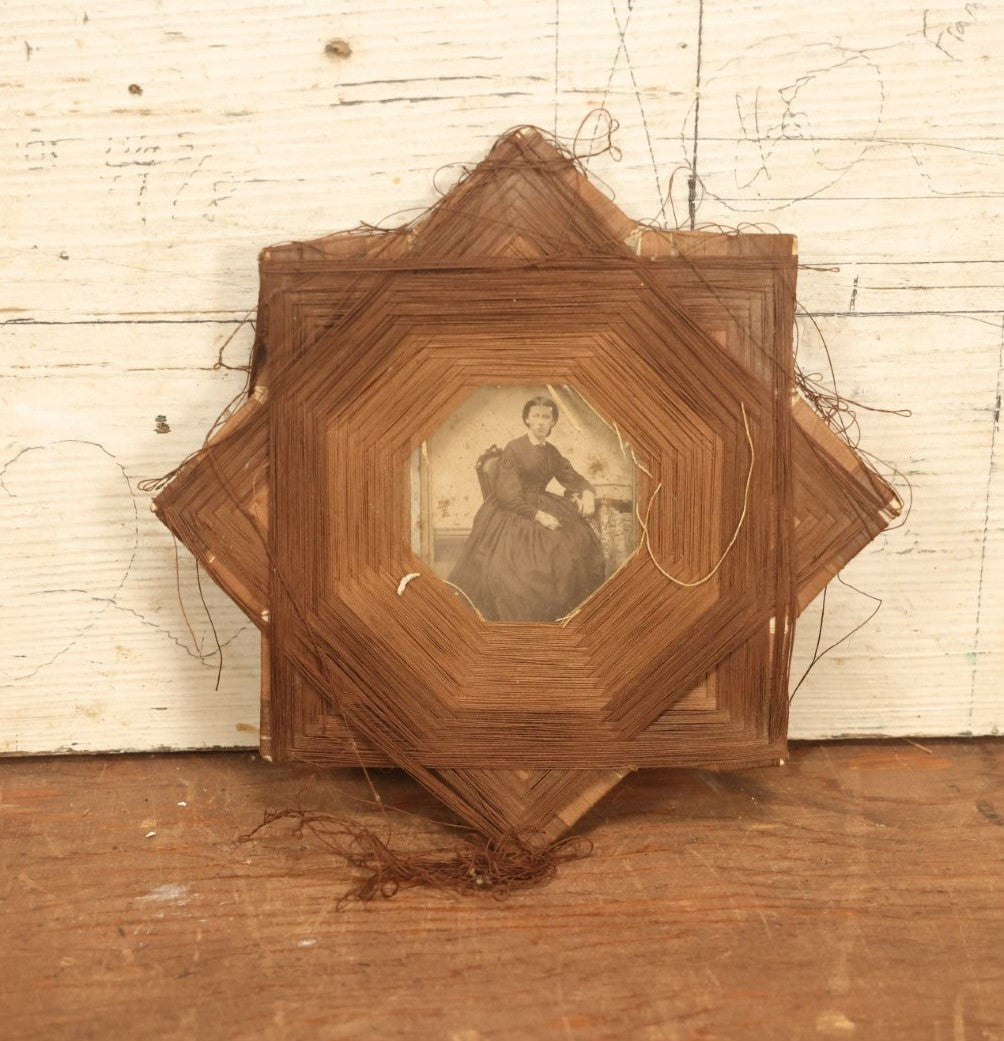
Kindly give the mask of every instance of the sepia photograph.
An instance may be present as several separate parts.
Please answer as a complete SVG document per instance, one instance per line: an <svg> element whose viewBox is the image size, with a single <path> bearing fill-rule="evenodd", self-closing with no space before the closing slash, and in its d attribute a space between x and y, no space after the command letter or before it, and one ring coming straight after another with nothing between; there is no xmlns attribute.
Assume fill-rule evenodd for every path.
<svg viewBox="0 0 1004 1041"><path fill-rule="evenodd" d="M622 442L615 428L569 386L524 384L480 387L413 453L412 526L413 549L443 579L455 587L485 620L504 622L557 622L576 610L631 554L637 545L634 465L629 447Z"/></svg>

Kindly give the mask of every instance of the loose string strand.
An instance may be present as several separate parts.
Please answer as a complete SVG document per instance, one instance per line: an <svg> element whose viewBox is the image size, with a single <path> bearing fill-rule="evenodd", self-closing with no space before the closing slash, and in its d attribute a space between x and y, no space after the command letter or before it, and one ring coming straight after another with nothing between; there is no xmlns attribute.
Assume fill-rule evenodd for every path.
<svg viewBox="0 0 1004 1041"><path fill-rule="evenodd" d="M849 583L838 574L834 577L841 584L873 602L875 606L866 618L841 637L831 643L823 650L819 651L823 629L823 621L826 605L826 597L827 587L824 587L822 609L814 652L808 665L789 695L789 706L807 678L818 663L832 651L847 641L872 621L883 605L883 599L865 591Z"/></svg>
<svg viewBox="0 0 1004 1041"><path fill-rule="evenodd" d="M294 820L296 836L308 831L321 845L357 872L358 878L342 893L335 906L340 910L353 901L368 902L377 898L390 899L401 891L417 887L451 891L463 895L488 895L502 901L517 891L546 884L555 878L561 864L588 857L594 848L588 837L570 836L552 843L540 843L512 833L486 840L469 834L456 846L400 851L361 822L336 815L289 808L266 812L261 823L237 840L248 843L261 831L281 820Z"/></svg>
<svg viewBox="0 0 1004 1041"><path fill-rule="evenodd" d="M664 577L675 585L686 588L695 588L708 582L718 571L736 543L747 517L750 491L756 459L756 453L745 405L742 401L740 404L746 437L750 454L750 458L744 490L742 510L733 534L718 560L709 572L696 581L684 581L670 574L659 562L652 547L648 521L653 504L662 486L661 480L656 486L649 501L644 518L636 508L636 515L643 533L643 544L654 565Z"/></svg>

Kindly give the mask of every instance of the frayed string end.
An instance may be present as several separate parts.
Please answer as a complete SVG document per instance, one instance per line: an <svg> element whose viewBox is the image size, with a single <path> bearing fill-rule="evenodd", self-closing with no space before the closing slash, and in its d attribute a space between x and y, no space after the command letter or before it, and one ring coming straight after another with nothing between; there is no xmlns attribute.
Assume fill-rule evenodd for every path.
<svg viewBox="0 0 1004 1041"><path fill-rule="evenodd" d="M352 820L328 814L289 808L266 812L261 823L250 832L239 837L238 841L248 842L262 830L282 820L295 821L297 836L309 831L323 846L356 871L358 876L338 901L339 909L353 902L368 902L377 898L390 899L406 888L424 888L452 891L462 895L477 894L503 899L515 891L545 885L555 878L561 864L589 857L593 849L591 840L573 835L552 843L536 843L514 833L491 839L472 832L454 847L417 850L397 850L371 829Z"/></svg>

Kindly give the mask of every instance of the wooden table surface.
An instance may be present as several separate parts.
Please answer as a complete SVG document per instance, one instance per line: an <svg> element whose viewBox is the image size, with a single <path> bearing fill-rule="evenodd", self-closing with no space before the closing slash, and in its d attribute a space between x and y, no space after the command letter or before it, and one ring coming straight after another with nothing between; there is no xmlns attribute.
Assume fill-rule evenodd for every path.
<svg viewBox="0 0 1004 1041"><path fill-rule="evenodd" d="M235 840L269 808L300 801L306 806L376 820L354 797L366 794L358 775L273 767L246 753L12 760L0 763L0 856L5 944L0 959L0 1036L6 1039L113 1038L441 1039L445 1041L756 1039L863 1038L945 1041L1000 1041L1004 1036L1004 744L989 740L795 745L785 768L730 774L657 770L629 779L582 824L596 846L592 858L565 866L552 885L502 901L412 890L388 901L335 909L348 875L325 851L284 824L243 845ZM377 778L384 800L418 814L437 815L435 804L403 775L385 771ZM394 814L396 841L443 843L448 831L412 817Z"/></svg>

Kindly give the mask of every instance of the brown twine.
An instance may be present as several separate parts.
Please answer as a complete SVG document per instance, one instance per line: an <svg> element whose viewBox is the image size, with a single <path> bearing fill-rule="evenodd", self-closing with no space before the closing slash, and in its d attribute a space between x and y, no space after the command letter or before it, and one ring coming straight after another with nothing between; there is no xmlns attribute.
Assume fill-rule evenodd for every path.
<svg viewBox="0 0 1004 1041"><path fill-rule="evenodd" d="M821 608L815 645L809 662L799 679L791 690L788 701L790 705L806 680L819 662L831 652L846 642L871 622L883 606L884 600L846 581L842 575L838 574L834 577L839 583L872 601L875 605L867 617L840 637L821 649L829 586L824 587L821 598Z"/></svg>
<svg viewBox="0 0 1004 1041"><path fill-rule="evenodd" d="M215 656L217 660L217 672L214 690L218 691L220 686L224 661L223 646L207 603L201 581L199 559L195 558L195 572L199 598L213 635L216 649L214 653L204 655L202 643L197 636L185 606L181 585L181 565L178 547L178 540L172 531L172 539L174 550L175 589L181 613L192 641L193 654L199 661L206 663Z"/></svg>
<svg viewBox="0 0 1004 1041"><path fill-rule="evenodd" d="M826 385L822 374L808 373L796 364L796 384L801 394L826 423L851 449L858 450L860 446L860 426L857 420L857 410L908 418L912 417L912 409L888 409L866 404L843 395L838 389L836 374L830 349L817 320L796 301L796 311L809 321L815 330L826 358L830 384ZM798 345L796 322L796 358Z"/></svg>
<svg viewBox="0 0 1004 1041"><path fill-rule="evenodd" d="M200 600L209 623L215 644L218 658L217 675L214 689L218 691L220 686L224 662L223 649L214 620L207 604L201 581L201 568L197 559L195 569L196 581Z"/></svg>
<svg viewBox="0 0 1004 1041"><path fill-rule="evenodd" d="M488 896L501 901L517 891L538 887L554 880L561 864L588 858L594 849L590 839L573 835L554 842L537 843L524 836L509 833L490 838L474 833L465 834L460 843L448 848L401 850L357 820L327 813L288 808L265 812L262 822L249 832L238 837L239 842L249 842L260 832L285 819L295 822L294 836L302 837L305 831L358 875L335 903L339 911L352 902L369 902L377 898L390 899L402 891L418 887L453 892L463 896Z"/></svg>
<svg viewBox="0 0 1004 1041"><path fill-rule="evenodd" d="M456 851L430 850L423 853L401 853L393 851L387 842L353 822L300 810L284 810L274 815L272 820L291 818L299 821L301 827L323 824L331 830L337 845L349 853L346 862L367 872L363 884L371 896L389 896L401 888L429 883L426 874L431 865L441 884L444 877L451 880L438 888L454 888L457 865L471 867L471 860L457 855ZM422 245L422 236L447 210L452 221L462 223L472 241L478 234L505 231L510 224L506 209L494 216L464 195L462 188L490 169L494 177L501 178L510 171L523 176L529 167L524 153L514 153L510 160L491 157L475 169L464 169L453 192L430 210L393 230L364 225L355 233L359 235L377 234L388 244L404 240L411 272L435 272L447 264L456 266L456 259L444 261L428 243ZM519 229L520 233L533 237L533 245L541 249L541 258L533 263L543 273L553 263L567 264L581 254L582 222L594 221L590 228L590 256L606 255L612 263L633 264L639 271L648 268L650 258L640 256L641 238L631 241L632 232L627 229L620 236L602 228L602 222L591 215L592 200L585 200L581 186L565 186L564 216L560 224ZM557 157L540 160L536 168L549 174L566 170L569 164L582 173L589 159L608 151L619 158L611 139L616 125L607 113L596 117L599 128L607 117L606 132L594 130L584 151L579 137L585 138L585 119L570 146L534 128L521 129L545 137L557 151ZM505 830L495 827L493 836L484 840L487 860L496 865L489 873L493 880L488 887L506 893L505 876L516 879L516 887L548 879L549 868L540 873L539 865L526 874L526 853L517 849L515 856L509 856L512 841L523 842ZM687 249L681 244L675 254L689 265L697 280L731 317L747 339L753 353L771 367L781 364L759 335L730 305L687 254ZM296 582L283 573L258 527L222 472L216 473L233 504L251 523L256 537L262 541L272 574L296 616L301 618L297 598L292 592ZM313 649L317 674L322 678L323 695L347 722L350 741L362 767L362 758L353 736L358 721L353 706L337 695L338 685L332 681L326 657L315 644ZM279 295L297 284L288 282L268 289L263 281L255 348L250 369L253 383L266 359L268 332L263 313L270 309ZM753 470L754 448L744 405L742 409L751 456L740 520L716 570L733 549L745 522L750 501L750 482ZM379 262L372 262L355 283L349 279L342 288L346 305L338 319L343 322L352 315L352 294L361 284L373 285L381 269ZM440 794L443 789L420 764L404 761L404 765L428 787ZM375 806L384 807L363 765ZM745 223L728 232L737 235L757 226ZM503 270L511 262L495 260L485 267ZM305 252L315 248L323 257L320 245L298 244ZM701 633L697 644L707 644L713 634ZM702 660L700 646L691 646L686 653L695 652L698 661ZM393 271L388 261L382 270L389 275ZM212 466L216 466L215 453L209 453ZM309 280L305 273L300 280L306 286ZM765 581L774 582L775 578L765 574ZM574 678L570 674L569 688L574 687ZM471 878L485 875L479 869ZM490 766L490 751L484 754ZM385 880L389 880L389 889L384 890ZM459 201L453 198L460 188ZM339 311L332 299L332 310ZM466 891L464 882L458 891ZM511 133L521 134L520 127ZM176 468L167 480L181 469Z"/></svg>
<svg viewBox="0 0 1004 1041"><path fill-rule="evenodd" d="M176 592L180 609L193 643L193 647L196 653L201 657L202 653L201 641L197 638L192 624L185 607L181 589L181 568L177 537L172 534L172 539L174 550L174 563Z"/></svg>
<svg viewBox="0 0 1004 1041"><path fill-rule="evenodd" d="M896 523L885 528L887 534L906 525L913 508L913 487L908 475L892 463L863 448L861 444L861 428L857 416L858 410L903 418L912 418L911 409L887 409L857 401L840 393L831 350L816 318L804 309L796 299L796 312L809 321L815 331L826 360L829 384L823 374L806 372L797 362L800 339L799 326L795 324L795 364L796 384L801 395L834 433L857 455L872 465L876 471L885 470L885 479L891 484L898 501L899 518ZM877 613L877 608L866 622Z"/></svg>

